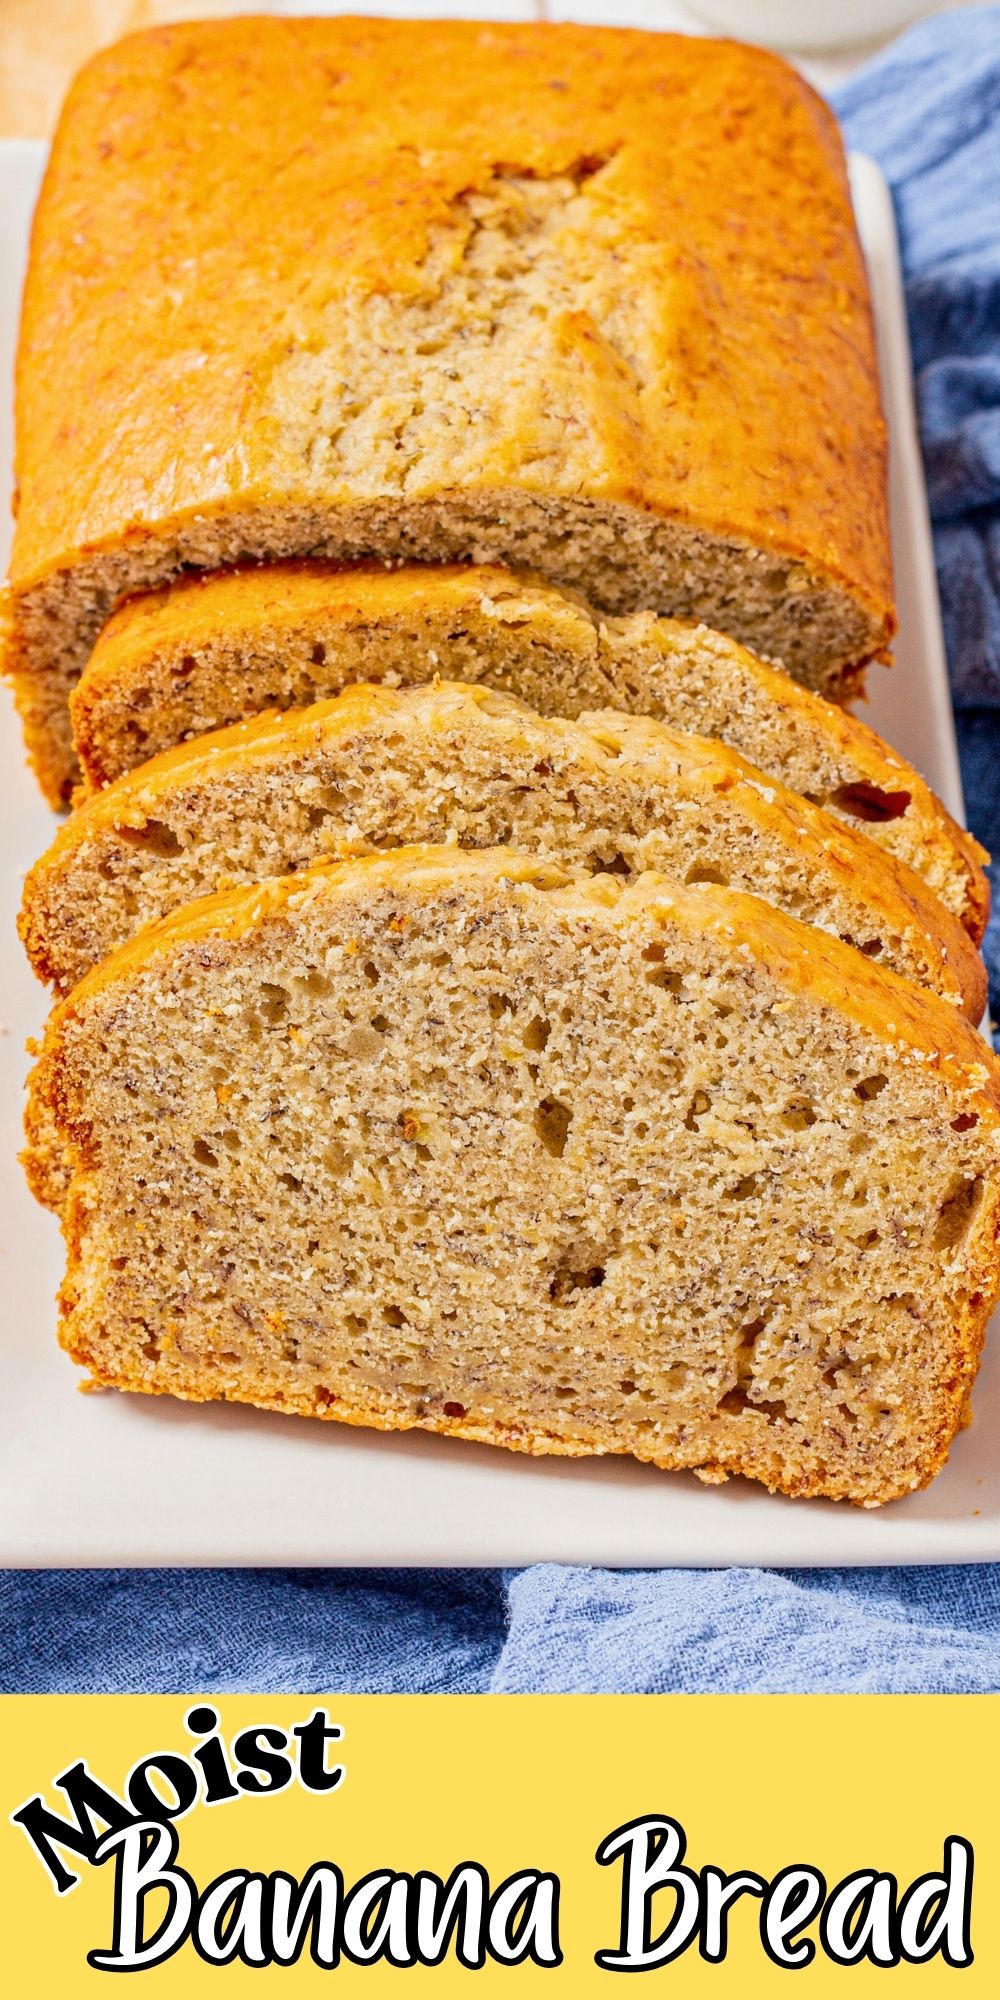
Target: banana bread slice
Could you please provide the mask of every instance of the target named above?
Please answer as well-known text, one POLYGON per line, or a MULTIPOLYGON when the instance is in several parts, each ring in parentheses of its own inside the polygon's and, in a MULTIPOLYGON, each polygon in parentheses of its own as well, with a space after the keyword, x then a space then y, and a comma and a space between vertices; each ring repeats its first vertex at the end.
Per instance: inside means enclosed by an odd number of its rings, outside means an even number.
POLYGON ((864 725, 719 633, 647 614, 601 620, 582 598, 494 566, 341 570, 289 563, 189 580, 130 601, 105 625, 71 702, 77 748, 89 787, 98 787, 178 742, 271 708, 287 709, 331 697, 353 682, 423 683, 435 676, 487 683, 522 698, 543 713, 569 716, 604 707, 660 717, 678 729, 728 741, 758 767, 856 826, 923 877, 979 942, 989 909, 983 850, 949 815, 918 773, 864 725))
POLYGON ((266 18, 160 27, 102 52, 73 84, 56 134, 32 233, 16 372, 17 525, 11 560, 9 664, 35 764, 51 797, 73 783, 66 698, 108 613, 126 596, 193 568, 301 555, 396 561, 511 560, 588 592, 608 612, 644 609, 707 618, 828 692, 854 685, 864 662, 882 655, 894 627, 885 484, 885 439, 867 284, 837 125, 830 108, 778 57, 733 42, 567 25, 266 18))
POLYGON ((420 848, 355 861, 191 904, 102 962, 52 1014, 37 1087, 71 1157, 61 1341, 98 1382, 133 1390, 235 1400, 390 1429, 416 1426, 539 1453, 625 1453, 713 1480, 742 1472, 778 1491, 880 1504, 929 1481, 961 1425, 1000 1271, 1000 1069, 979 1036, 949 1007, 821 933, 734 891, 571 872, 509 852, 420 848))
POLYGON ((198 738, 118 780, 76 810, 27 879, 19 927, 34 968, 62 992, 144 924, 211 890, 289 873, 337 851, 452 841, 478 848, 510 845, 564 864, 632 876, 655 867, 682 881, 714 881, 760 895, 935 990, 978 1022, 985 1002, 985 969, 968 935, 921 879, 854 830, 756 771, 727 746, 677 733, 661 723, 606 711, 588 723, 542 718, 513 698, 479 685, 437 683, 413 690, 357 685, 329 703, 264 717, 198 738))

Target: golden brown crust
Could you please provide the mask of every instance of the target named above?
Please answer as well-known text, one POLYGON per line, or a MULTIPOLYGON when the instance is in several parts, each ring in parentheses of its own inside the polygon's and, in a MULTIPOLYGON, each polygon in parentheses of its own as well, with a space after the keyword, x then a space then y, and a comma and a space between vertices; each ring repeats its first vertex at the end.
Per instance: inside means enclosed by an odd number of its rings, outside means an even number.
MULTIPOLYGON (((168 586, 131 597, 106 621, 73 701, 75 723, 80 724, 106 684, 134 681, 152 656, 176 654, 234 634, 250 644, 268 634, 282 635, 313 627, 319 618, 351 625, 384 626, 403 616, 439 623, 486 599, 502 607, 504 599, 517 599, 517 616, 544 611, 551 626, 563 607, 570 630, 582 613, 593 623, 594 615, 579 596, 496 564, 405 565, 397 568, 361 564, 346 568, 318 561, 300 560, 232 568, 179 578, 168 586)), ((106 778, 94 771, 90 781, 100 785, 106 778)))
POLYGON ((24 1118, 25 1146, 19 1156, 30 1191, 39 1204, 58 1214, 63 1209, 70 1182, 69 1160, 52 1107, 42 1083, 43 1072, 40 1058, 28 1078, 24 1118))
MULTIPOLYGON (((26 879, 19 933, 37 973, 65 991, 83 967, 60 957, 59 900, 83 906, 88 870, 111 876, 114 848, 126 849, 151 820, 173 846, 179 835, 206 841, 204 826, 212 782, 251 785, 238 807, 240 819, 254 815, 253 777, 295 766, 372 731, 371 753, 380 761, 382 738, 399 731, 401 744, 446 735, 461 766, 465 731, 492 730, 501 771, 529 740, 536 764, 563 768, 608 788, 609 807, 623 778, 652 785, 662 794, 662 818, 669 819, 676 798, 700 797, 711 814, 720 795, 730 795, 738 821, 772 853, 776 842, 845 911, 856 942, 858 921, 871 919, 871 949, 883 951, 889 938, 888 960, 962 1007, 973 1023, 980 1020, 986 1000, 985 968, 963 927, 918 876, 849 827, 755 770, 726 745, 680 734, 657 721, 604 711, 584 725, 540 718, 523 704, 479 686, 438 683, 401 693, 379 686, 356 685, 331 701, 283 714, 267 714, 193 740, 164 753, 85 800, 26 879), (82 867, 78 890, 60 892, 60 877, 82 867)), ((217 844, 207 848, 202 888, 212 887, 223 873, 241 879, 217 844)), ((256 872, 283 873, 302 864, 298 853, 256 872)), ((429 838, 426 822, 401 828, 403 838, 429 838)), ((172 900, 198 892, 163 883, 172 900)), ((761 873, 748 885, 768 896, 761 873)), ((323 830, 306 859, 322 854, 323 830)), ((518 843, 517 799, 513 800, 513 840, 518 843)), ((522 832, 519 845, 532 849, 536 843, 522 832)))
POLYGON ((317 552, 404 556, 418 535, 438 534, 432 556, 447 555, 447 516, 462 524, 452 555, 514 554, 524 537, 508 502, 558 507, 552 574, 559 575, 569 513, 598 538, 565 577, 580 582, 599 545, 619 580, 604 594, 608 609, 676 608, 641 583, 626 532, 689 531, 728 549, 730 562, 791 564, 800 589, 832 592, 852 635, 829 645, 829 684, 883 652, 894 626, 885 502, 885 446, 866 281, 835 119, 798 73, 770 54, 734 43, 571 26, 268 19, 171 27, 133 37, 100 55, 75 82, 59 125, 35 223, 17 366, 18 522, 10 568, 17 624, 9 663, 45 758, 44 670, 69 644, 46 634, 48 580, 78 591, 83 640, 127 589, 211 562, 214 530, 229 523, 228 545, 213 559, 317 552), (554 265, 543 317, 518 326, 521 377, 472 341, 489 382, 485 400, 457 397, 444 428, 419 399, 390 369, 372 439, 364 429, 364 341, 391 362, 395 331, 423 357, 414 316, 444 304, 450 337, 479 323, 462 287, 491 256, 495 204, 531 239, 502 305, 526 313, 537 245, 554 265))

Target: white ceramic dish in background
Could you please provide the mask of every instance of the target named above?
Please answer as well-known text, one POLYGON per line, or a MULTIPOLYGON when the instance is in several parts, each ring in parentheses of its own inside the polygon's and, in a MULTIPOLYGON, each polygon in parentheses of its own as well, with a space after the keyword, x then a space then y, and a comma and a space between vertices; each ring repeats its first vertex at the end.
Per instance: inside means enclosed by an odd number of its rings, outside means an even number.
MULTIPOLYGON (((0 1417, 0 1565, 321 1564, 519 1564, 541 1559, 618 1565, 861 1564, 1000 1558, 1000 1345, 995 1338, 975 1395, 976 1423, 956 1444, 949 1466, 928 1492, 874 1514, 825 1503, 789 1503, 738 1481, 713 1489, 624 1460, 538 1461, 414 1433, 393 1437, 230 1407, 184 1405, 163 1399, 77 1394, 78 1372, 55 1345, 53 1298, 63 1265, 58 1227, 28 1197, 17 1164, 25 1037, 42 1023, 44 1003, 23 962, 13 927, 23 873, 55 826, 23 765, 19 731, 7 695, 0 716, 0 782, 2 1026, 0 1041, 0 1275, 3 1405, 0 1417)), ((961 803, 925 505, 912 414, 908 358, 891 206, 876 168, 854 162, 854 195, 871 270, 893 446, 892 504, 901 630, 894 673, 873 673, 872 719, 922 768, 956 813, 961 803)), ((0 367, 3 371, 0 487, 8 482, 10 441, 7 391, 24 243, 41 165, 42 147, 10 142, 0 147, 0 367)))
POLYGON ((694 0, 694 9, 713 30, 780 49, 828 51, 855 46, 887 37, 935 9, 929 0, 814 0, 807 7, 802 0, 694 0))

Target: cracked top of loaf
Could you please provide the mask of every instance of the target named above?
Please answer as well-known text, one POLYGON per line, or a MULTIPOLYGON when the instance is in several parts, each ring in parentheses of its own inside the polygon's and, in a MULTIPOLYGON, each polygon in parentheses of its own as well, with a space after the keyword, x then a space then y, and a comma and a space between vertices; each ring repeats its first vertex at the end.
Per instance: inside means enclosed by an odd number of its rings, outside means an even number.
POLYGON ((74 84, 62 116, 34 228, 16 383, 19 513, 11 575, 16 597, 57 572, 120 554, 122 566, 80 586, 109 600, 184 563, 301 552, 329 540, 330 510, 343 509, 343 548, 432 555, 497 553, 518 534, 538 546, 577 533, 579 573, 609 611, 657 603, 656 522, 693 537, 673 548, 673 572, 705 559, 697 536, 722 537, 752 565, 731 590, 748 602, 786 599, 784 660, 795 655, 797 594, 835 593, 813 621, 830 658, 871 658, 892 630, 882 428, 866 282, 836 125, 828 109, 794 70, 767 53, 732 43, 616 30, 461 23, 258 19, 167 27, 128 38, 96 58, 74 84))

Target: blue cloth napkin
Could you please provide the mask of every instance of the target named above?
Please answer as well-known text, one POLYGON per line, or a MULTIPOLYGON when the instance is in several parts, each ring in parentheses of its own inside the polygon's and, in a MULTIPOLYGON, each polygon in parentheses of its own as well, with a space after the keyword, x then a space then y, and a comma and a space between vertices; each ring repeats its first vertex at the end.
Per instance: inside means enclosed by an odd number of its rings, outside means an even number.
MULTIPOLYGON (((1000 1689, 1000 1566, 866 1570, 612 1572, 544 1565, 520 1573, 423 1571, 200 1571, 15 1574, 0 1577, 0 1686, 8 1691, 583 1692, 993 1692, 1000 1689)), ((893 187, 900 224, 919 405, 970 824, 1000 854, 1000 7, 934 18, 902 38, 845 87, 837 103, 850 144, 879 158, 893 187)), ((995 1012, 1000 1017, 1000 923, 987 936, 995 1012)))

